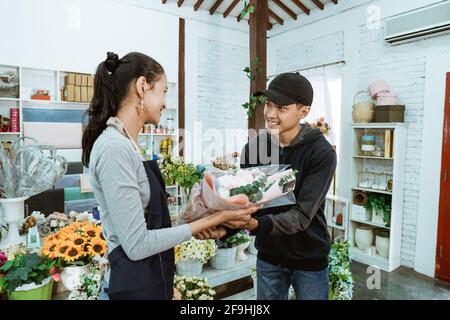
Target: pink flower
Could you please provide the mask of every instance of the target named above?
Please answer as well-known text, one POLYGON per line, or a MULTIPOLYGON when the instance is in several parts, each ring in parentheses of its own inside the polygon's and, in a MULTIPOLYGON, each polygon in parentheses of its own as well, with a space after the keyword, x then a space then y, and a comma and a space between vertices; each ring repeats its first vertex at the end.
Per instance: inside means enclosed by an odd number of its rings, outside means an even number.
POLYGON ((1 266, 8 260, 6 254, 1 251, 0 252, 0 266, 1 266))
POLYGON ((52 267, 50 270, 50 274, 53 275, 55 272, 55 267, 52 267))
POLYGON ((325 121, 325 118, 323 116, 318 119, 321 121, 325 121))
POLYGON ((58 282, 62 279, 61 278, 59 273, 55 273, 57 274, 52 274, 51 276, 54 281, 58 282))

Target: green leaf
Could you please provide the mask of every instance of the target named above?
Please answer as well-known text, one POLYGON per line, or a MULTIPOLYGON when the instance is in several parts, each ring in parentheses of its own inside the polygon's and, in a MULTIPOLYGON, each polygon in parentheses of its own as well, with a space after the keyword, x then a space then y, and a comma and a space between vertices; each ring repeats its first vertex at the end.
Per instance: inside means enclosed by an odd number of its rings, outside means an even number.
POLYGON ((31 253, 33 254, 28 255, 25 261, 25 267, 34 268, 35 268, 43 263, 43 259, 36 253, 31 253))
POLYGON ((0 271, 8 271, 13 265, 14 261, 7 261, 0 269, 0 271))
POLYGON ((259 98, 259 102, 262 104, 264 104, 266 100, 267 99, 263 96, 260 96, 259 98))
POLYGON ((254 57, 253 59, 253 63, 254 65, 258 65, 260 62, 259 58, 258 57, 254 57))
POLYGON ((260 73, 264 70, 263 69, 262 67, 257 67, 257 72, 260 73))
POLYGON ((31 270, 30 268, 25 267, 22 267, 15 269, 8 272, 6 276, 4 278, 5 281, 12 280, 20 280, 25 281, 28 279, 28 275, 31 270))
POLYGON ((254 13, 255 11, 255 10, 254 6, 250 6, 248 9, 249 14, 250 13, 254 13))
POLYGON ((247 73, 250 73, 251 71, 250 67, 246 67, 243 71, 247 73))

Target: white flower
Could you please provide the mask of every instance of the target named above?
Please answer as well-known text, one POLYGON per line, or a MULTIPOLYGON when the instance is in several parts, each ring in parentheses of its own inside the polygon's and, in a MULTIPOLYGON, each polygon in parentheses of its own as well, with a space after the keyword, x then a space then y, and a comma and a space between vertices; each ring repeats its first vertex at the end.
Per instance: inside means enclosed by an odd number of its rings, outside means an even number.
POLYGON ((208 296, 204 294, 202 294, 199 298, 199 300, 208 300, 208 296))
POLYGON ((59 227, 64 227, 66 225, 64 221, 62 221, 59 223, 59 227))
POLYGON ((187 297, 192 297, 192 292, 191 291, 187 291, 186 294, 187 297))
POLYGON ((58 221, 54 220, 51 220, 50 223, 50 227, 54 228, 58 227, 58 221))
POLYGON ((211 289, 209 290, 208 291, 209 295, 213 296, 214 294, 215 296, 215 291, 211 289))

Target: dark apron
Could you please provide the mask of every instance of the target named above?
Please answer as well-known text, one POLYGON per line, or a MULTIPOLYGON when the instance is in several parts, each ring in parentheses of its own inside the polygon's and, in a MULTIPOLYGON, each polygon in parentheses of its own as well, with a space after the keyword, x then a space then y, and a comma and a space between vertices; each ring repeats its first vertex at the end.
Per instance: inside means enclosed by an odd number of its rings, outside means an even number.
MULTIPOLYGON (((111 269, 108 292, 109 298, 113 300, 172 300, 173 294, 173 283, 175 270, 174 259, 174 252, 173 248, 163 252, 138 261, 133 261, 128 258, 121 246, 117 246, 108 256, 111 269)), ((143 161, 150 185, 151 195, 146 218, 147 229, 152 230, 172 227, 167 202, 167 194, 165 191, 165 184, 156 161, 143 161)))

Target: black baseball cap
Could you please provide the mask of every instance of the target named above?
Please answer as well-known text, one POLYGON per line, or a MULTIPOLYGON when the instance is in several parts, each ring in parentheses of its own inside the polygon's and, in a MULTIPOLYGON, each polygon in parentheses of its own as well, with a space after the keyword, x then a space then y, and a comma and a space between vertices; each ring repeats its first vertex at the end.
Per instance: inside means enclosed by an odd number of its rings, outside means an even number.
POLYGON ((307 106, 311 106, 313 101, 313 89, 311 83, 304 77, 298 73, 283 73, 274 78, 270 84, 267 90, 257 91, 253 96, 265 96, 271 101, 279 105, 287 105, 299 103, 307 106))

